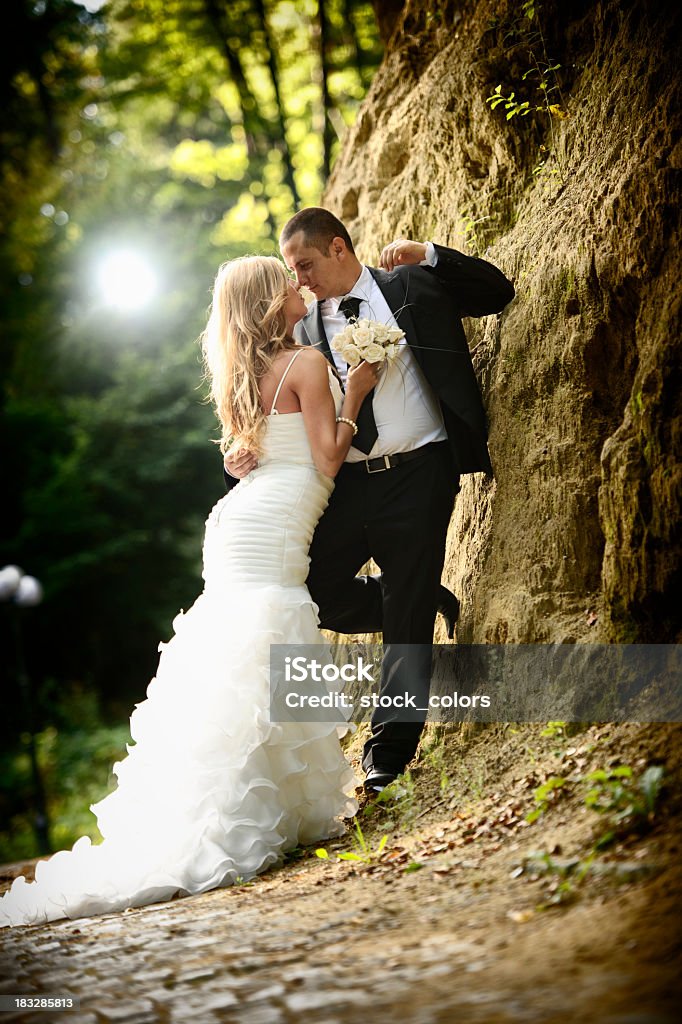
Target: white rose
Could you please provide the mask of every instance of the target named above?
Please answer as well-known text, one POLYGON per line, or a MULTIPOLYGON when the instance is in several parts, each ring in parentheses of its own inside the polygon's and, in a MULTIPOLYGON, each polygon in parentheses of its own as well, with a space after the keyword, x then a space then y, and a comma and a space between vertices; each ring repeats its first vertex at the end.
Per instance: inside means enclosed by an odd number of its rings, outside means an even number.
POLYGON ((365 346, 362 353, 365 359, 369 362, 378 362, 383 361, 386 357, 385 349, 380 344, 372 343, 366 346, 365 346))
POLYGON ((353 333, 353 343, 357 345, 363 346, 371 343, 372 337, 369 328, 357 326, 356 327, 353 333))
POLYGON ((348 342, 340 349, 342 357, 345 359, 349 366, 354 367, 358 365, 362 360, 362 356, 357 346, 352 343, 348 342))
POLYGON ((404 332, 400 329, 396 327, 388 328, 387 331, 388 338, 392 344, 405 337, 404 332))
POLYGON ((339 352, 345 344, 353 343, 353 334, 351 326, 348 325, 337 333, 331 341, 331 348, 339 352))

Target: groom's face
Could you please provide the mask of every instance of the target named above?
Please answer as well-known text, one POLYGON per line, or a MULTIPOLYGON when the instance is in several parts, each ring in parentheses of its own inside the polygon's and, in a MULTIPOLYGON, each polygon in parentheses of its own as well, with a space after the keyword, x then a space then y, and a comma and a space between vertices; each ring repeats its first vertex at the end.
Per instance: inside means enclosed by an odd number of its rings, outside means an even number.
POLYGON ((316 247, 306 244, 303 232, 297 232, 282 247, 282 255, 289 270, 294 273, 299 286, 303 286, 313 293, 318 301, 344 294, 350 286, 345 283, 348 272, 347 266, 349 253, 344 241, 335 237, 330 243, 326 252, 322 252, 316 247))

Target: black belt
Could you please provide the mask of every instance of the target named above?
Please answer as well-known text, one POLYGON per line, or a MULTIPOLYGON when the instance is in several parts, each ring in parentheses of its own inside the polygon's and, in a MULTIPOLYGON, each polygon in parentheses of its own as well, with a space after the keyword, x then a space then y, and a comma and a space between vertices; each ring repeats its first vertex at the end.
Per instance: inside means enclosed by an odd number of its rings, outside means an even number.
POLYGON ((343 470, 345 474, 351 472, 372 474, 392 469, 402 464, 424 456, 442 445, 447 445, 447 440, 429 443, 411 451, 382 456, 351 463, 347 462, 343 463, 343 470))

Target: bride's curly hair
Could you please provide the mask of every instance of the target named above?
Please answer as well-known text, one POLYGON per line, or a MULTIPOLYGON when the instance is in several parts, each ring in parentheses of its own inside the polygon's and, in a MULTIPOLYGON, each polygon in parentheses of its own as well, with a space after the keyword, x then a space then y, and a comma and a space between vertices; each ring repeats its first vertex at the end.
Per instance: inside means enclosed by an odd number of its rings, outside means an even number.
POLYGON ((288 295, 289 277, 282 263, 276 257, 248 256, 231 260, 220 267, 215 282, 207 327, 201 336, 201 340, 206 376, 210 384, 210 396, 215 405, 222 428, 220 447, 223 455, 235 441, 257 455, 261 454, 261 437, 266 418, 260 398, 260 382, 280 352, 295 347, 294 339, 287 335, 284 308, 288 295))

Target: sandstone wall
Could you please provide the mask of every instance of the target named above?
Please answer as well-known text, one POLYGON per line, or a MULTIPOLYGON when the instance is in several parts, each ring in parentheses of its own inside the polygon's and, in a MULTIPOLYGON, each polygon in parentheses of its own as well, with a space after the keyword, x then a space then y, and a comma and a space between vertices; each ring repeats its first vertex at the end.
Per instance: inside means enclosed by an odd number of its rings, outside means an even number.
POLYGON ((495 262, 516 283, 517 297, 501 316, 465 321, 490 420, 490 449, 497 477, 465 476, 449 535, 445 578, 464 600, 458 639, 471 642, 602 640, 663 642, 680 636, 680 614, 673 590, 679 579, 679 466, 680 234, 678 191, 682 153, 679 136, 679 15, 663 3, 536 3, 536 18, 527 19, 522 5, 496 0, 431 4, 409 0, 396 20, 383 64, 334 169, 324 202, 344 219, 357 241, 360 258, 374 264, 383 243, 398 236, 435 240, 495 262), (506 120, 503 106, 493 111, 485 101, 499 83, 504 94, 541 102, 528 71, 534 60, 562 66, 546 75, 558 115, 539 112, 506 120))

